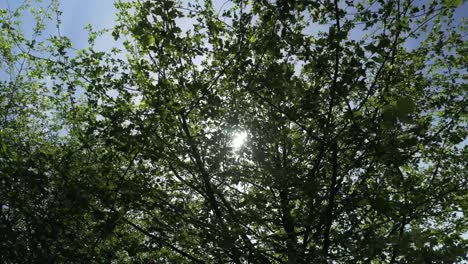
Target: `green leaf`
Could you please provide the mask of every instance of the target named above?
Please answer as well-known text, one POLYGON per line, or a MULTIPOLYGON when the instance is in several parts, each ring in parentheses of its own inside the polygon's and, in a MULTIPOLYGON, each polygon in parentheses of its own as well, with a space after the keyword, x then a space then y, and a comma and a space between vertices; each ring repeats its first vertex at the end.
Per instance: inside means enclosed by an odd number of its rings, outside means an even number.
POLYGON ((464 2, 461 0, 444 0, 444 5, 448 7, 456 7, 462 4, 464 2))
POLYGON ((400 115, 406 116, 413 113, 415 110, 415 104, 413 100, 411 98, 407 97, 402 97, 398 99, 396 105, 397 110, 400 115))
POLYGON ((254 43, 256 39, 256 35, 254 34, 249 38, 249 42, 252 43, 254 43))
POLYGON ((393 106, 389 104, 390 105, 385 105, 382 110, 382 118, 383 122, 382 124, 383 128, 387 129, 391 129, 394 128, 396 120, 395 110, 393 106))
POLYGON ((7 154, 8 149, 7 145, 3 142, 2 141, 1 146, 2 153, 7 154))

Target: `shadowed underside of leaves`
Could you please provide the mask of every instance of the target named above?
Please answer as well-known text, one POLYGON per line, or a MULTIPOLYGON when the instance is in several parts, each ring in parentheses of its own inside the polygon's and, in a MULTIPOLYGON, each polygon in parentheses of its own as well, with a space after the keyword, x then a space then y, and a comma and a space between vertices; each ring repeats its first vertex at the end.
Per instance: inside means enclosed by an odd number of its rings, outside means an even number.
POLYGON ((96 30, 89 26, 89 46, 76 52, 67 36, 50 34, 60 27, 60 1, 26 2, 18 8, 0 9, 0 259, 2 263, 457 263, 467 259, 467 214, 466 25, 458 20, 467 6, 463 1, 343 1, 140 1, 116 1, 117 19, 114 29, 96 30), (107 50, 97 50, 95 40, 110 35, 107 50), (27 16, 39 22, 32 32, 23 30, 27 16))

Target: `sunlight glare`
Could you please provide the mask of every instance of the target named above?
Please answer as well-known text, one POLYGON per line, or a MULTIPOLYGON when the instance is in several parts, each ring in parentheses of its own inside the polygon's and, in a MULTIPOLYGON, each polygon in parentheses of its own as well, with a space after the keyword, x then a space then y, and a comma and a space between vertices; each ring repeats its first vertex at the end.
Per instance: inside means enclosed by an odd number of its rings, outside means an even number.
POLYGON ((247 138, 247 133, 244 131, 240 132, 238 132, 234 133, 233 138, 231 144, 231 146, 235 149, 233 150, 238 150, 245 142, 247 138))

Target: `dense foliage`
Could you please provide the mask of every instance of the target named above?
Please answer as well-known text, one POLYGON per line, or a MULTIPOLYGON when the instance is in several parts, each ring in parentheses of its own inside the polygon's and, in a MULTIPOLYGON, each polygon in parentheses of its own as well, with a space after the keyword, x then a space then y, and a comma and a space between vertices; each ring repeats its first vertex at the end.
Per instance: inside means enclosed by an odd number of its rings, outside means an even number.
POLYGON ((467 259, 468 206, 467 147, 467 79, 468 53, 466 22, 453 14, 468 7, 460 1, 366 0, 360 1, 236 0, 219 3, 207 1, 138 0, 117 2, 118 19, 113 30, 90 31, 89 48, 75 50, 67 37, 60 34, 59 3, 31 3, 0 10, 0 258, 2 263, 456 263, 467 259), (116 39, 115 46, 103 51, 93 47, 96 39, 109 33, 116 39), (22 30, 21 21, 26 16, 35 17, 37 24, 29 33, 22 30), (233 137, 242 133, 248 136, 243 146, 233 146, 233 137), (57 32, 47 28, 56 23, 57 32))

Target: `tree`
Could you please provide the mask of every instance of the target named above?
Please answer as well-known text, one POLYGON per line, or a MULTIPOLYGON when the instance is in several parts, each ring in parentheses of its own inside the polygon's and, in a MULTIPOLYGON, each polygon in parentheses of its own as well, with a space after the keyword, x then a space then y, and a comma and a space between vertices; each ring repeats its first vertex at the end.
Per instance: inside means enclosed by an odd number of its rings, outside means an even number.
MULTIPOLYGON (((117 25, 109 32, 124 45, 100 52, 93 47, 93 40, 107 31, 91 32, 90 47, 73 54, 68 39, 60 36, 49 39, 49 58, 30 52, 19 52, 29 61, 39 63, 52 78, 55 104, 45 104, 55 110, 55 137, 47 137, 21 121, 29 113, 20 114, 11 120, 20 127, 1 134, 4 158, 1 164, 2 196, 3 262, 22 261, 164 263, 451 263, 467 260, 467 211, 466 84, 467 48, 465 22, 455 20, 454 11, 467 7, 459 1, 416 2, 407 0, 383 1, 232 1, 222 4, 209 2, 137 1, 115 3, 119 10, 117 25), (246 143, 237 149, 232 146, 232 137, 239 133, 247 134, 246 143), (27 162, 19 166, 22 149, 15 147, 17 143, 26 144, 27 162), (21 179, 45 179, 43 184, 20 185, 21 179), (31 133, 32 139, 19 136, 22 129, 31 133), (30 230, 48 230, 37 237, 30 230)), ((1 114, 7 118, 12 115, 2 103, 1 114)), ((39 83, 42 77, 36 73, 31 80, 32 85, 39 83)), ((50 116, 34 116, 33 120, 49 120, 50 116)), ((2 39, 2 46, 13 43, 12 39, 2 39)), ((26 102, 19 109, 33 110, 26 102)), ((26 93, 35 90, 24 85, 26 93)), ((6 103, 14 98, 5 94, 6 103)), ((4 87, 15 87, 4 82, 4 87)))

